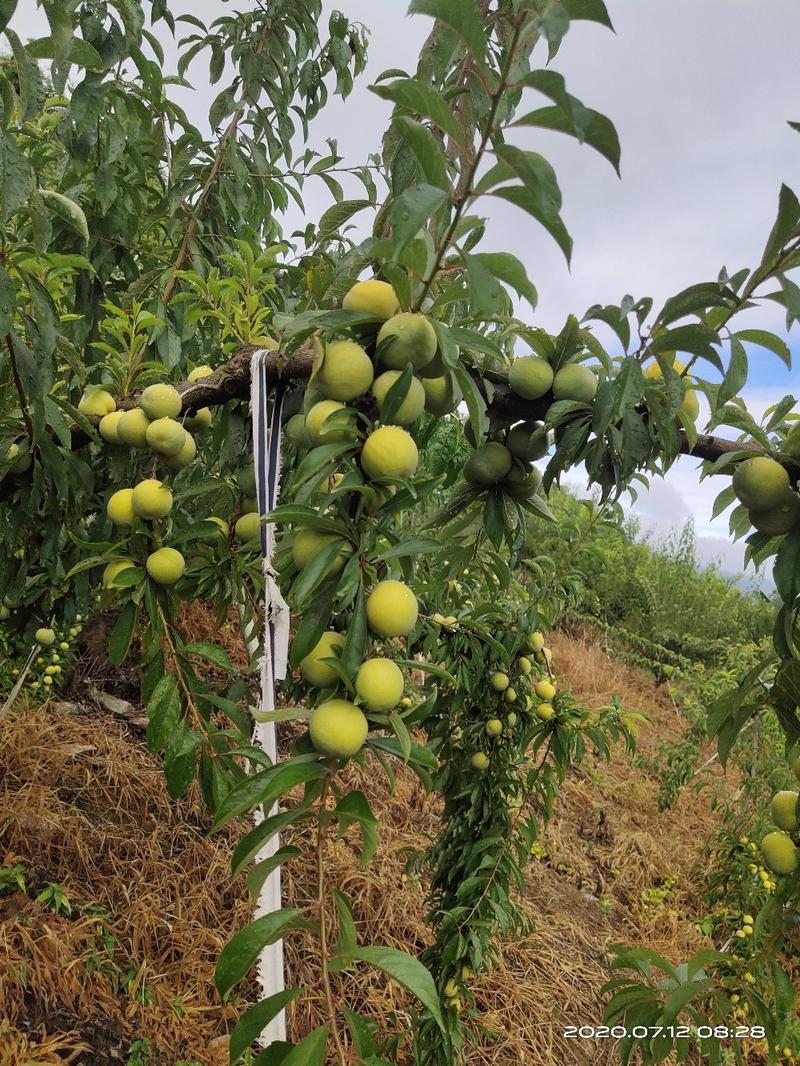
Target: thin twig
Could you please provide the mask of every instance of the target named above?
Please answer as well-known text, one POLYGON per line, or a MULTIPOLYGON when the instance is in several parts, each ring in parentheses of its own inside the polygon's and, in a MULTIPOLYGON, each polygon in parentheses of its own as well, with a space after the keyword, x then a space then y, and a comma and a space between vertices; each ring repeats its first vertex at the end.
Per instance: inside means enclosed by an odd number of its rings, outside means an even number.
POLYGON ((322 977, 325 996, 330 1022, 331 1031, 341 1066, 347 1066, 346 1053, 338 1031, 335 1008, 328 966, 328 934, 325 910, 325 882, 324 839, 326 824, 326 809, 330 780, 326 778, 321 796, 317 832, 316 852, 317 856, 317 900, 319 911, 319 927, 322 977))
MULTIPOLYGON (((800 250, 800 239, 798 239, 780 256, 771 267, 762 267, 756 269, 733 307, 729 308, 717 326, 717 330, 722 329, 750 300, 758 286, 775 274, 779 272, 787 261, 800 250)), ((693 354, 685 367, 679 375, 685 377, 699 358, 699 354, 693 354)))
POLYGON ((506 90, 511 69, 521 33, 522 17, 518 17, 508 49, 505 62, 498 85, 492 98, 492 102, 478 149, 468 167, 466 181, 459 178, 457 187, 463 191, 456 198, 453 216, 445 234, 437 249, 435 260, 418 296, 415 300, 411 310, 418 311, 438 273, 445 255, 452 241, 466 205, 473 196, 472 187, 479 166, 494 130, 494 125, 501 100, 506 90))
POLYGON ((10 712, 23 685, 27 675, 33 663, 37 653, 40 649, 40 645, 36 642, 32 648, 27 660, 21 671, 20 675, 10 693, 7 699, 0 710, 0 722, 10 712))
MULTIPOLYGON (((168 305, 173 295, 177 284, 177 274, 182 268, 188 256, 191 241, 195 234, 213 188, 223 164, 230 140, 235 136, 240 121, 245 109, 244 103, 234 113, 228 126, 220 139, 209 174, 193 210, 186 228, 162 296, 163 302, 168 305)), ((245 100, 247 94, 245 90, 242 96, 245 100)))
POLYGON ((6 341, 14 382, 19 397, 22 414, 29 440, 32 446, 34 440, 34 434, 33 425, 27 401, 16 360, 11 334, 7 334, 6 341))

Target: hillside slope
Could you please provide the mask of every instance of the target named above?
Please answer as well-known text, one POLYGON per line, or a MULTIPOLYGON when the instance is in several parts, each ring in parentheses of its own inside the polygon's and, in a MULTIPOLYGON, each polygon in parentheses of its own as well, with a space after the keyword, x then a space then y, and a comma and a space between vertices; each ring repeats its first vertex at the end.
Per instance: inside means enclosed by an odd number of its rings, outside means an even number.
MULTIPOLYGON (((228 878, 232 834, 206 838, 197 804, 168 800, 157 760, 145 751, 140 728, 113 718, 88 700, 85 681, 72 702, 50 703, 5 722, 0 750, 0 868, 18 867, 19 884, 6 872, 0 899, 0 1065, 83 1063, 95 1066, 227 1062, 225 1035, 235 1016, 235 1007, 221 1007, 213 986, 213 961, 228 935, 249 918, 244 885, 228 878), (72 912, 56 914, 35 896, 49 883, 60 884, 72 912)), ((646 944, 677 962, 708 942, 696 923, 702 919, 697 863, 715 817, 705 798, 687 793, 671 812, 658 813, 657 785, 620 750, 609 764, 590 759, 567 780, 548 834, 536 849, 523 906, 532 926, 526 934, 502 945, 498 966, 474 985, 482 1036, 470 1064, 553 1066, 615 1062, 612 1043, 566 1039, 564 1027, 602 1021, 601 985, 607 980, 606 953, 611 943, 646 944)), ((437 807, 410 773, 400 773, 394 797, 379 777, 356 769, 382 825, 380 853, 366 871, 356 869, 357 849, 347 840, 330 844, 334 876, 350 894, 363 939, 417 950, 425 944, 424 886, 403 873, 408 850, 422 847, 437 827, 437 807)), ((643 710, 651 719, 640 735, 639 748, 646 757, 680 736, 683 720, 667 694, 645 674, 613 661, 585 638, 556 633, 551 641, 558 672, 586 704, 600 707, 615 693, 626 708, 643 710)), ((341 978, 342 996, 389 1032, 407 1032, 404 990, 363 969, 341 978)), ((313 868, 302 856, 285 868, 288 898, 301 906, 314 898, 313 868)), ((292 981, 314 989, 309 944, 295 938, 287 948, 292 981)), ((300 1000, 291 1022, 298 1034, 322 1017, 321 999, 312 993, 300 1000)), ((733 787, 720 776, 717 792, 733 787)))

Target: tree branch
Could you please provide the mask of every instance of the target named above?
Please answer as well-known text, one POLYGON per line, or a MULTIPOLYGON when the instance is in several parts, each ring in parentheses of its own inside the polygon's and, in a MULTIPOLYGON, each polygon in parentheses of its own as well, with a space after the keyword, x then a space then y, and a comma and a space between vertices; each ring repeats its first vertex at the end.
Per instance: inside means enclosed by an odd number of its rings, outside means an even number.
MULTIPOLYGON (((199 408, 220 406, 235 400, 249 399, 251 379, 250 364, 252 355, 259 347, 247 344, 224 365, 208 376, 194 382, 184 381, 176 386, 183 399, 181 414, 194 414, 199 408)), ((544 421, 549 408, 556 400, 551 392, 536 400, 527 400, 514 393, 508 384, 499 379, 499 375, 491 375, 495 380, 488 380, 491 390, 491 399, 487 405, 489 414, 508 421, 544 421)), ((313 369, 316 350, 313 338, 309 338, 296 351, 287 355, 277 350, 267 352, 267 380, 269 384, 310 378, 313 369)), ((681 439, 681 452, 698 459, 712 462, 726 454, 737 451, 752 451, 761 455, 762 449, 755 443, 729 440, 705 434, 699 434, 692 447, 683 433, 681 439)), ((72 450, 78 450, 93 439, 81 430, 75 428, 72 433, 72 450)), ((0 499, 5 498, 13 489, 13 478, 6 478, 0 486, 0 499)), ((138 394, 119 403, 119 409, 129 409, 138 405, 138 394)), ((488 400, 487 380, 476 370, 473 374, 488 400)), ((787 466, 793 477, 800 476, 800 468, 787 466)))
MULTIPOLYGON (((184 381, 175 386, 181 394, 183 402, 180 414, 194 414, 199 408, 223 405, 233 400, 249 398, 251 381, 250 363, 253 353, 259 350, 258 345, 245 345, 224 365, 208 376, 192 382, 184 381)), ((267 382, 272 385, 284 381, 307 378, 311 375, 316 351, 313 339, 309 338, 293 354, 285 355, 277 350, 268 350, 267 363, 267 382)), ((119 409, 129 409, 138 406, 138 392, 119 403, 119 409)))
MULTIPOLYGON (((220 174, 231 142, 235 142, 240 123, 250 102, 250 85, 247 79, 242 81, 241 102, 234 112, 218 143, 208 176, 194 205, 174 262, 171 268, 162 296, 163 302, 168 305, 174 295, 177 284, 177 274, 183 267, 191 251, 191 244, 205 211, 213 189, 220 174)), ((256 56, 264 53, 269 28, 268 24, 264 29, 254 49, 256 56)))
MULTIPOLYGON (((177 386, 184 399, 182 413, 192 413, 201 407, 222 405, 233 399, 246 399, 250 391, 250 360, 256 346, 246 346, 212 375, 192 383, 184 382, 177 386)), ((488 412, 507 420, 543 421, 555 398, 551 391, 538 400, 527 400, 515 394, 508 384, 501 381, 491 381, 491 400, 488 404, 488 412)), ((307 378, 311 375, 315 354, 314 342, 310 339, 288 357, 276 350, 269 353, 267 363, 267 378, 269 383, 307 378)), ((690 447, 688 439, 683 434, 681 452, 703 460, 714 461, 727 453, 752 450, 757 455, 763 450, 755 443, 730 440, 700 433, 694 445, 690 447)), ((136 399, 132 398, 120 406, 129 407, 136 405, 136 399)), ((483 380, 476 370, 473 374, 479 382, 483 380)))
POLYGON ((166 305, 172 300, 177 283, 177 274, 183 267, 189 255, 192 240, 196 233, 213 188, 221 170, 230 141, 235 138, 237 130, 245 109, 244 103, 234 113, 218 144, 207 179, 193 208, 162 295, 162 300, 166 305))

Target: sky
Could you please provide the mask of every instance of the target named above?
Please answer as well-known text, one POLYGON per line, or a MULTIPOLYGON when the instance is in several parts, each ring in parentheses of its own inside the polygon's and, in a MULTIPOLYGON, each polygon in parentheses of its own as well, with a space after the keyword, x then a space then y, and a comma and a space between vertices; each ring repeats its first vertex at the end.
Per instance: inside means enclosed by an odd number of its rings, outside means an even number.
MULTIPOLYGON (((757 263, 776 212, 778 191, 783 181, 800 193, 800 135, 789 127, 788 120, 800 121, 800 74, 796 46, 800 30, 800 4, 795 0, 660 0, 606 0, 616 33, 586 21, 574 24, 551 68, 565 75, 568 90, 615 121, 622 145, 621 180, 599 154, 561 135, 530 130, 515 139, 520 146, 541 152, 556 168, 563 196, 563 216, 576 245, 570 269, 553 240, 531 219, 508 204, 493 204, 482 251, 510 251, 521 259, 540 295, 537 309, 520 308, 529 322, 556 332, 570 312, 581 316, 593 303, 618 303, 624 294, 653 297, 656 304, 691 283, 715 279, 723 264, 730 272, 757 263)), ((336 97, 311 126, 310 144, 322 150, 331 136, 348 163, 362 162, 377 149, 392 107, 367 89, 382 70, 399 67, 411 71, 431 21, 421 16, 407 17, 407 0, 323 0, 326 15, 336 7, 371 30, 369 65, 346 102, 336 97)), ((694 519, 701 559, 719 560, 726 573, 742 569, 742 547, 728 542, 726 517, 711 521, 713 499, 727 481, 719 478, 698 482, 698 462, 683 456, 664 480, 656 480, 632 508, 644 527, 659 531, 694 519)), ((772 353, 752 349, 750 379, 742 395, 755 415, 789 392, 800 399, 800 372, 787 370, 772 353)), ((171 0, 173 13, 190 12, 207 23, 216 16, 253 6, 254 0, 171 0)), ((200 60, 188 72, 197 92, 180 100, 200 126, 216 90, 203 84, 207 66, 200 60)), ((45 21, 34 0, 20 0, 12 25, 23 37, 46 33, 45 21)), ((800 330, 788 336, 779 307, 743 316, 742 325, 758 325, 786 336, 798 353, 800 330)), ((332 201, 322 182, 305 187, 306 219, 316 219, 332 201)), ((293 207, 284 227, 289 233, 305 220, 293 207)), ((160 23, 159 38, 170 54, 168 34, 160 23)), ((533 55, 544 66, 544 52, 533 55)), ((604 342, 611 336, 597 327, 604 342)))

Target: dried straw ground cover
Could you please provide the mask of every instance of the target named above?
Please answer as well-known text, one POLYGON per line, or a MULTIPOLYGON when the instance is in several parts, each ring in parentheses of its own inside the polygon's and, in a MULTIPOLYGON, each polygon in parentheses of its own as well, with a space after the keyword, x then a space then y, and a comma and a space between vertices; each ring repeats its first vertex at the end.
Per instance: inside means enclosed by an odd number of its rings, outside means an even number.
MULTIPOLYGON (((88 651, 71 695, 83 710, 53 704, 29 710, 4 725, 0 745, 0 866, 23 865, 29 890, 0 895, 0 1066, 125 1063, 135 1040, 149 1039, 149 1062, 172 1066, 184 1060, 210 1066, 227 1062, 225 1040, 236 1010, 220 1006, 213 985, 213 962, 227 936, 249 917, 243 882, 230 883, 230 834, 207 838, 198 804, 169 801, 157 762, 144 748, 141 732, 100 711, 87 697, 90 677, 104 672, 98 656, 88 651), (47 882, 60 883, 72 905, 72 915, 55 915, 33 899, 47 882)), ((529 888, 523 904, 532 930, 502 947, 499 963, 476 987, 483 1041, 469 1059, 474 1064, 546 1066, 613 1062, 609 1045, 564 1040, 563 1025, 601 1021, 605 946, 616 941, 646 944, 678 962, 706 942, 694 921, 702 916, 697 869, 702 841, 713 830, 715 817, 703 799, 687 794, 670 813, 658 813, 656 783, 619 753, 609 766, 591 760, 568 781, 550 829, 529 869, 529 888), (663 900, 651 891, 669 885, 663 900)), ((408 850, 423 847, 437 825, 437 812, 411 774, 399 774, 394 797, 375 773, 362 780, 382 825, 379 859, 359 872, 357 840, 330 841, 333 876, 349 893, 366 939, 416 950, 425 945, 424 886, 403 874, 408 850)), ((640 737, 640 749, 649 755, 680 734, 682 720, 663 689, 656 689, 646 676, 610 660, 583 636, 558 635, 552 641, 557 668, 587 705, 600 706, 616 693, 627 707, 645 710, 653 719, 640 737)), ((400 987, 364 969, 344 976, 348 1000, 391 1032, 405 1032, 408 1000, 400 987)), ((285 868, 287 894, 303 906, 314 897, 314 869, 302 856, 285 868)), ((294 936, 287 948, 292 981, 314 988, 308 943, 294 936)), ((298 1034, 321 1020, 321 1000, 303 997, 291 1020, 298 1034)), ((193 614, 193 628, 212 623, 193 614)), ((113 691, 109 675, 99 682, 113 691)))

